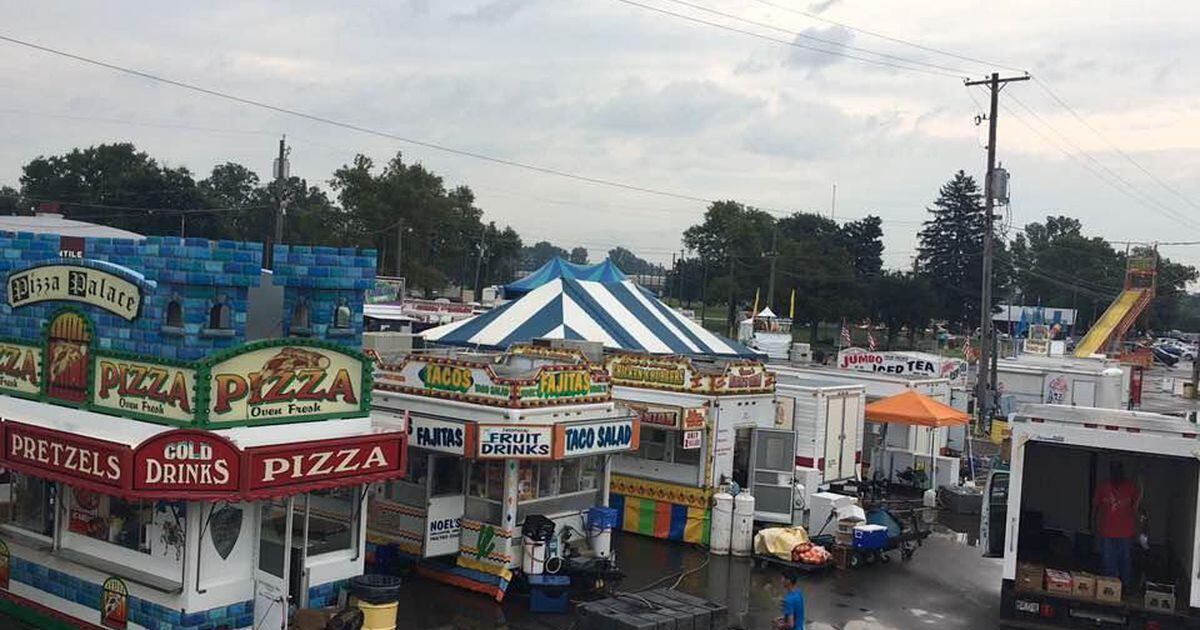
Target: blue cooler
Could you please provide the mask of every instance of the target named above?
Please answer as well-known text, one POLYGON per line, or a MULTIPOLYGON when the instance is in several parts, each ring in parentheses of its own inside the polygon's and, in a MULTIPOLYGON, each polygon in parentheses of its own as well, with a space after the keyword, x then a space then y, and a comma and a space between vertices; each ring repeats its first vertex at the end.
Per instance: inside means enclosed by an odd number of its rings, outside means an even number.
POLYGON ((530 611, 534 613, 550 613, 567 614, 569 607, 570 577, 565 575, 545 574, 527 575, 530 587, 530 611))
POLYGON ((877 550, 883 549, 887 546, 888 538, 888 531, 886 526, 871 524, 864 524, 855 527, 853 533, 854 548, 877 550))

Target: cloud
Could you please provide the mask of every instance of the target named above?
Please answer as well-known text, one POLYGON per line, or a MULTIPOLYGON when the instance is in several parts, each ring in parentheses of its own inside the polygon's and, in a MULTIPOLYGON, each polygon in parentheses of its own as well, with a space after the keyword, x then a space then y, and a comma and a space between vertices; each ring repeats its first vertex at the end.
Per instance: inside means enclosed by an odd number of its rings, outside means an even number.
POLYGON ((840 0, 821 0, 823 1, 813 2, 809 7, 808 12, 815 14, 821 14, 840 2, 840 0))
POLYGON ((538 3, 538 0, 492 0, 480 5, 469 11, 452 15, 453 19, 463 22, 489 25, 503 22, 508 20, 527 7, 538 3))
POLYGON ((839 52, 844 52, 844 47, 852 42, 855 36, 853 32, 843 27, 834 25, 825 28, 817 27, 812 27, 798 33, 793 42, 805 48, 793 47, 784 63, 786 67, 793 69, 800 69, 812 71, 833 65, 847 60, 837 55, 819 52, 806 48, 808 47, 839 52))
POLYGON ((752 115, 766 105, 763 100, 726 89, 711 81, 681 81, 668 83, 659 88, 652 88, 639 81, 628 84, 616 94, 596 107, 585 121, 592 125, 631 134, 670 135, 693 134, 715 125, 734 123, 752 115))

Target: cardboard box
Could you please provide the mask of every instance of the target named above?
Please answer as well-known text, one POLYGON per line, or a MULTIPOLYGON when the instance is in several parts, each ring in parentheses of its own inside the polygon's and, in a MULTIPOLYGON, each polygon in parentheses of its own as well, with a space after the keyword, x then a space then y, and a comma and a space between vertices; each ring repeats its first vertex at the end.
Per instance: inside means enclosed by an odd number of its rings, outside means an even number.
POLYGON ((1027 592, 1040 592, 1044 590, 1044 566, 1031 563, 1019 563, 1017 567, 1016 582, 1016 590, 1027 592))
POLYGON ((1072 596, 1084 599, 1091 599, 1095 598, 1096 590, 1096 577, 1092 574, 1084 572, 1072 572, 1072 596))
POLYGON ((1175 586, 1171 584, 1156 583, 1147 581, 1144 599, 1145 607, 1149 609, 1167 612, 1175 612, 1175 586))
POLYGON ((1095 596, 1098 601, 1112 603, 1120 603, 1122 600, 1122 584, 1118 578, 1103 576, 1096 576, 1095 596))
POLYGON ((1047 568, 1044 572, 1045 578, 1045 591, 1049 593, 1063 595, 1071 595, 1073 591, 1072 588, 1072 581, 1070 573, 1054 569, 1047 568))

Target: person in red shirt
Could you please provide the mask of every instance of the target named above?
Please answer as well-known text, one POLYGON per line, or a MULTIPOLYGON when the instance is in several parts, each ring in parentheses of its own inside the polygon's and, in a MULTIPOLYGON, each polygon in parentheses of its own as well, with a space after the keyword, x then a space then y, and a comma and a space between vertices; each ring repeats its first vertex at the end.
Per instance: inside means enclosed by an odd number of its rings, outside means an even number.
POLYGON ((1104 575, 1119 578, 1128 593, 1132 585, 1132 550, 1133 540, 1137 534, 1137 515, 1140 509, 1141 493, 1135 483, 1125 477, 1122 462, 1114 461, 1110 463, 1108 479, 1098 485, 1093 498, 1093 514, 1100 540, 1100 546, 1104 575))

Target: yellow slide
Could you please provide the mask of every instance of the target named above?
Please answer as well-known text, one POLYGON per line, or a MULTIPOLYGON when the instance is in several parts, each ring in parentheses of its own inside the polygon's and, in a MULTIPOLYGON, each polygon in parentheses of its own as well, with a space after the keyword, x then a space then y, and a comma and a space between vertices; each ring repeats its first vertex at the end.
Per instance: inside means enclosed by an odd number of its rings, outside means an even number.
POLYGON ((1104 350, 1115 330, 1131 310, 1136 307, 1145 289, 1129 289, 1122 292, 1118 297, 1106 310, 1100 319, 1093 325, 1085 336, 1077 345, 1074 351, 1076 357, 1085 358, 1104 350))

